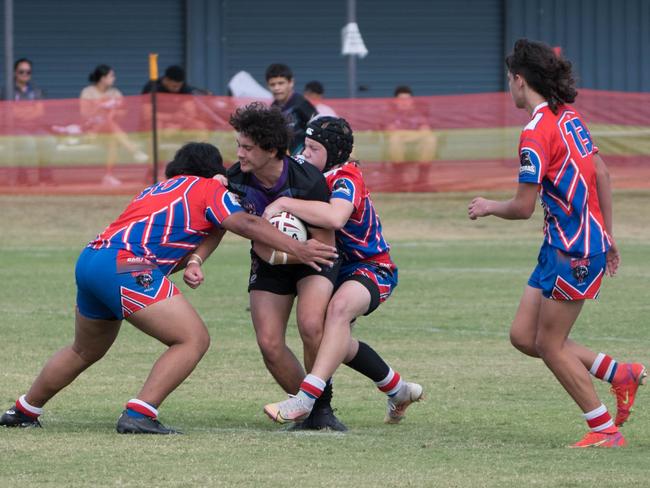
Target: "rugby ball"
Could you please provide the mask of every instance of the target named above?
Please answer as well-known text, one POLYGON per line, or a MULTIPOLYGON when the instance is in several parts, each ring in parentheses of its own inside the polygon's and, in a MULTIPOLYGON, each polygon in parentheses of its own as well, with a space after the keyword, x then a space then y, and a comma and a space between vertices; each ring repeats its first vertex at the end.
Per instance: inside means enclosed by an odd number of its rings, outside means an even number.
POLYGON ((290 237, 299 241, 306 241, 308 238, 308 233, 305 224, 299 219, 290 213, 285 211, 283 211, 272 216, 268 221, 277 228, 277 229, 290 237))

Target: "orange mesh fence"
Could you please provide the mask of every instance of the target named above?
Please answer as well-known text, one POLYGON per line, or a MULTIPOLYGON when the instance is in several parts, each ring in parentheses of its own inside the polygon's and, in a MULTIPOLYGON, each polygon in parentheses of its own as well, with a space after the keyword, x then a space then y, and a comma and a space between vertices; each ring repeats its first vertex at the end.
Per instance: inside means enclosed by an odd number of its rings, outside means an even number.
MULTIPOLYGON (((508 93, 380 99, 339 99, 325 101, 337 114, 347 119, 355 131, 354 157, 360 160, 370 188, 374 191, 456 191, 512 188, 516 184, 518 135, 529 118, 523 110, 516 110, 508 93)), ((151 97, 143 94, 106 102, 92 102, 73 99, 20 102, 0 102, 0 192, 74 193, 109 192, 133 193, 153 180, 151 120, 151 97)), ((650 188, 650 94, 581 90, 575 106, 583 114, 594 139, 609 167, 616 188, 650 188)), ((219 146, 227 164, 235 160, 235 136, 227 121, 232 111, 251 100, 217 97, 159 94, 157 107, 160 172, 182 144, 189 141, 207 141, 219 146)))

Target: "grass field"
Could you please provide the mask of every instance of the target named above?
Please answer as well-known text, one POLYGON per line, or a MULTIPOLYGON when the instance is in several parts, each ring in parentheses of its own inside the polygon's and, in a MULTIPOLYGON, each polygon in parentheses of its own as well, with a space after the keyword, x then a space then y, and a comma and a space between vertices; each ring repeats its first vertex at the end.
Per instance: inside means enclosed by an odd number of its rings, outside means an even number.
MULTIPOLYGON (((528 222, 508 222, 491 219, 472 222, 465 217, 469 194, 379 195, 375 198, 400 271, 400 285, 392 298, 370 317, 359 320, 355 335, 371 344, 406 378, 424 384, 427 400, 412 407, 402 426, 383 425, 385 400, 368 380, 343 367, 336 376, 334 405, 349 434, 296 434, 283 431, 262 415, 263 404, 283 398, 261 361, 246 306, 247 242, 230 236, 206 265, 207 282, 194 292, 181 285, 208 325, 214 343, 195 372, 161 407, 161 421, 184 430, 185 436, 119 436, 114 425, 125 401, 135 395, 162 346, 126 324, 109 354, 47 405, 42 430, 0 430, 0 487, 11 486, 148 486, 349 486, 516 487, 647 486, 650 436, 650 391, 641 390, 633 417, 624 429, 630 448, 617 450, 570 450, 564 447, 580 438, 586 430, 579 411, 541 362, 523 356, 510 346, 507 332, 522 289, 534 265, 540 241, 541 211, 528 222)), ((82 246, 119 213, 128 200, 122 197, 0 197, 0 312, 0 408, 6 408, 25 390, 48 356, 71 339, 74 298, 73 264, 82 246)), ((600 301, 587 304, 572 337, 619 359, 648 361, 650 341, 647 335, 650 310, 650 230, 647 213, 649 192, 616 193, 616 232, 623 258, 620 275, 605 282, 600 301)), ((606 385, 599 383, 596 389, 610 408, 615 407, 606 385)), ((299 346, 293 321, 289 331, 291 345, 299 346)))

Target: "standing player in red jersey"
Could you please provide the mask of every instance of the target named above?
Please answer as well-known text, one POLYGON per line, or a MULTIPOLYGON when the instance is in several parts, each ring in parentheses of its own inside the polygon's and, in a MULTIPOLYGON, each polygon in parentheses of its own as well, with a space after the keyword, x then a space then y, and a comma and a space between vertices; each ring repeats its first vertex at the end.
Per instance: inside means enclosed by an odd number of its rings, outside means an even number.
POLYGON ((639 385, 645 381, 646 368, 640 363, 618 363, 609 356, 594 352, 568 338, 585 300, 597 298, 604 274, 614 276, 620 263, 620 256, 612 235, 612 199, 608 172, 579 113, 570 105, 577 97, 570 62, 558 56, 545 44, 522 39, 516 42, 513 52, 506 59, 510 91, 516 107, 530 112, 531 120, 521 132, 519 148, 519 184, 515 197, 506 201, 495 201, 477 197, 469 205, 470 219, 492 215, 506 219, 527 219, 533 214, 538 192, 545 212, 544 239, 537 265, 526 286, 510 331, 511 341, 516 348, 533 357, 540 357, 583 412, 590 431, 572 447, 617 447, 627 445, 618 429, 627 419, 639 385), (598 397, 589 376, 589 372, 598 378, 610 382, 617 399, 617 416, 614 422, 598 397))
POLYGON ((191 143, 181 148, 166 168, 167 180, 146 189, 132 201, 120 217, 93 240, 80 255, 76 266, 77 300, 74 342, 51 357, 26 394, 0 417, 0 425, 10 427, 41 427, 38 418, 49 400, 107 352, 116 338, 123 319, 169 347, 154 365, 137 397, 129 401, 117 424, 118 433, 176 434, 157 420, 157 409, 165 398, 192 372, 210 345, 208 331, 198 314, 166 275, 187 265, 186 279, 191 286, 197 285, 193 278, 201 275, 199 266, 216 246, 226 230, 298 255, 300 261, 319 269, 318 263, 331 264, 335 249, 315 241, 300 243, 281 233, 265 220, 245 212, 236 199, 213 175, 226 173, 219 151, 211 144, 191 143), (199 244, 211 238, 211 246, 202 250, 203 256, 194 252, 199 244))
MULTIPOLYGON (((279 198, 266 207, 264 216, 269 217, 280 211, 287 211, 318 226, 336 231, 336 240, 342 261, 336 284, 336 290, 327 307, 323 336, 311 371, 302 381, 298 394, 282 402, 266 405, 264 411, 270 418, 279 423, 294 422, 308 418, 316 401, 320 398, 327 383, 342 362, 371 379, 387 397, 386 423, 400 423, 409 404, 421 400, 423 392, 421 385, 406 382, 368 345, 351 337, 351 325, 358 316, 370 314, 390 296, 397 283, 397 269, 389 254, 390 247, 383 237, 381 224, 357 162, 348 161, 353 145, 352 129, 344 119, 326 116, 313 119, 307 126, 303 157, 324 173, 331 194, 328 202, 307 201, 284 197, 279 198)), ((272 251, 257 246, 258 255, 268 260, 272 251)))

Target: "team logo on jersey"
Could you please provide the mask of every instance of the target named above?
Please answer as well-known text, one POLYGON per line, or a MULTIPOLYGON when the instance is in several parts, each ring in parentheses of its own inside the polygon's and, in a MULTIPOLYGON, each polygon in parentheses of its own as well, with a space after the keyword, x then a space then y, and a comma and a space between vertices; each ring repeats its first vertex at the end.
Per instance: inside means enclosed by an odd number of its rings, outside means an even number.
POLYGON ((570 264, 571 270, 573 276, 579 284, 584 283, 587 278, 589 274, 589 269, 588 267, 590 263, 590 259, 571 259, 570 264))
POLYGON ((351 191, 347 184, 345 180, 341 179, 336 181, 332 189, 332 192, 340 191, 341 192, 347 196, 351 196, 351 191))
POLYGON ((534 160, 539 161, 539 159, 535 153, 529 149, 522 149, 520 156, 520 165, 519 174, 529 174, 534 175, 537 173, 537 169, 534 160))
POLYGON ((144 272, 140 272, 138 273, 133 273, 136 283, 145 289, 145 291, 151 288, 151 284, 153 283, 153 277, 150 273, 144 272))

